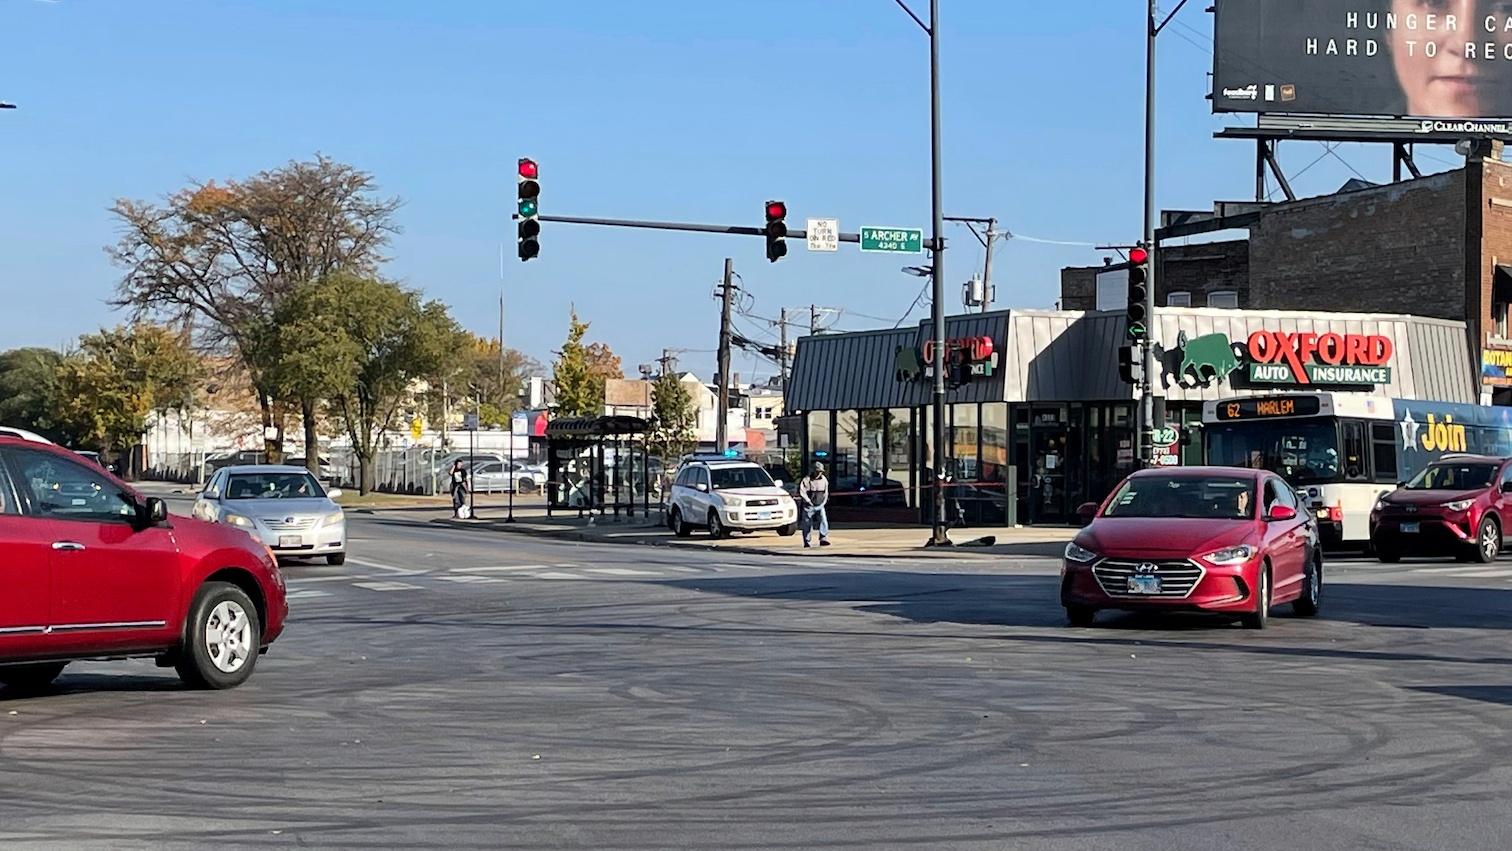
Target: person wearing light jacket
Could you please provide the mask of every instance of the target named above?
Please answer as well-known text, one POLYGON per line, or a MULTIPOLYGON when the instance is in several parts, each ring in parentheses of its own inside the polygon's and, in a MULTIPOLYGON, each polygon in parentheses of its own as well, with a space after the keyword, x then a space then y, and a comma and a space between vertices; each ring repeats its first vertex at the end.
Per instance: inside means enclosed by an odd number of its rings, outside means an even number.
POLYGON ((826 507, 830 491, 823 464, 815 463, 809 476, 802 480, 799 485, 800 515, 803 544, 806 549, 811 546, 810 540, 811 532, 817 523, 820 547, 830 546, 828 539, 829 529, 826 507))

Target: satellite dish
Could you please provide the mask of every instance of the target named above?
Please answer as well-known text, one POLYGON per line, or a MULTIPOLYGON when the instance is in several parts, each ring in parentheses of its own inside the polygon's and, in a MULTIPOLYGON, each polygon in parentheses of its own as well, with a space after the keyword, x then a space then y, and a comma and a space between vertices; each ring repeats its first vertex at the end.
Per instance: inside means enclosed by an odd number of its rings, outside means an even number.
POLYGON ((1467 157, 1471 155, 1475 148, 1475 141, 1466 139, 1457 142, 1454 149, 1457 154, 1467 157))

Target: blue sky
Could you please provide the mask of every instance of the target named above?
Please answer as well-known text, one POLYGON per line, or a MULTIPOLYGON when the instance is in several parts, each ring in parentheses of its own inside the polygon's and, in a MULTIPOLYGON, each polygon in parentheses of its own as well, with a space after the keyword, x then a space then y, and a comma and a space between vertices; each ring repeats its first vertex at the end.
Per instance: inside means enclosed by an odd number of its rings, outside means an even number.
MULTIPOLYGON (((927 39, 891 0, 581 0, 553 3, 476 0, 55 0, 0 0, 0 98, 22 106, 0 114, 0 345, 58 345, 121 318, 105 304, 119 275, 101 250, 117 233, 107 209, 116 197, 155 198, 196 179, 240 177, 320 152, 366 169, 404 203, 387 273, 449 303, 464 326, 492 335, 500 287, 499 246, 507 242, 508 342, 546 362, 564 334, 572 303, 631 372, 666 347, 689 348, 682 365, 708 373, 718 326, 710 287, 731 255, 759 316, 813 303, 845 309, 824 324, 846 330, 890 325, 913 302, 921 282, 898 272, 909 257, 810 253, 794 242, 787 260, 769 265, 760 239, 545 224, 540 259, 522 265, 513 255, 514 160, 525 154, 541 161, 544 213, 758 225, 766 198, 787 200, 794 228, 809 216, 838 216, 845 231, 867 224, 929 227, 927 39)), ((1021 238, 1000 244, 993 265, 1000 306, 1049 307, 1057 299, 1060 266, 1099 262, 1093 249, 1031 241, 1128 242, 1140 229, 1144 4, 1135 0, 943 0, 941 26, 945 203, 947 214, 994 216, 1021 238)), ((1252 147, 1210 137, 1233 118, 1211 116, 1207 102, 1211 17, 1191 2, 1160 41, 1158 204, 1168 208, 1207 208, 1215 198, 1243 200, 1253 193, 1252 147)), ((1342 148, 1338 159, 1314 142, 1282 146, 1282 163, 1293 172, 1323 157, 1293 182, 1301 195, 1328 193, 1358 170, 1375 181, 1389 178, 1389 149, 1342 148)), ((964 228, 951 226, 947 273, 952 311, 960 283, 981 263, 980 247, 964 228)), ((734 364, 747 376, 775 370, 742 354, 734 364)), ((753 337, 770 330, 749 317, 738 326, 753 337)))

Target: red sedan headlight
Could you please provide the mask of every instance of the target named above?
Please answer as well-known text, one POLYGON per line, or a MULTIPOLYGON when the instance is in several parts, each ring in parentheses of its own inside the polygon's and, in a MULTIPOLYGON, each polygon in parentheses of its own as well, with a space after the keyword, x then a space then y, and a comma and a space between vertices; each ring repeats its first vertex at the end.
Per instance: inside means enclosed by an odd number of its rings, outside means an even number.
POLYGON ((1243 564, 1253 559, 1257 551, 1255 547, 1246 544, 1221 548, 1201 556, 1202 560, 1214 565, 1225 566, 1243 564))

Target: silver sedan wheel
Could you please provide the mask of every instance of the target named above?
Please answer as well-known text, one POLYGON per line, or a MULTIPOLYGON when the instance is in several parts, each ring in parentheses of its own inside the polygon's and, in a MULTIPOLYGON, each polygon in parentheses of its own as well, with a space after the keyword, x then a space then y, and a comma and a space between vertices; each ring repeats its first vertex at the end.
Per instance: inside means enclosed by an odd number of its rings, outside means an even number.
POLYGON ((211 660, 217 669, 224 673, 234 673, 242 668, 252 651, 253 639, 250 620, 245 611, 237 602, 226 600, 218 604, 211 612, 206 622, 204 638, 206 649, 211 660))

